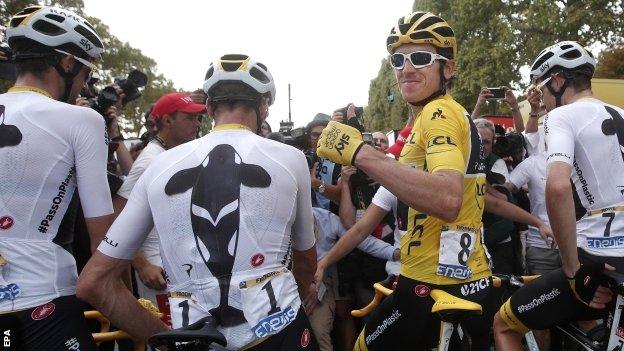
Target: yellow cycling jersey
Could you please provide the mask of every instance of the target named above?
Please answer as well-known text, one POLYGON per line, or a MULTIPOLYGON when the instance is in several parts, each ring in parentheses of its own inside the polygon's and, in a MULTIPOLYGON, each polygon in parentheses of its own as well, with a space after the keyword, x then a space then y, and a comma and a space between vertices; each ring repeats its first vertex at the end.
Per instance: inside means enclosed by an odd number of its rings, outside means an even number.
POLYGON ((464 189, 462 207, 456 220, 452 223, 447 223, 437 218, 405 206, 403 211, 399 210, 399 219, 406 231, 402 238, 401 247, 401 274, 412 279, 438 285, 458 284, 483 278, 491 275, 488 258, 482 241, 481 220, 484 207, 485 181, 484 161, 480 138, 477 129, 465 109, 448 94, 429 102, 417 116, 412 130, 400 155, 399 162, 408 164, 420 170, 431 173, 441 170, 454 170, 464 174, 464 189))

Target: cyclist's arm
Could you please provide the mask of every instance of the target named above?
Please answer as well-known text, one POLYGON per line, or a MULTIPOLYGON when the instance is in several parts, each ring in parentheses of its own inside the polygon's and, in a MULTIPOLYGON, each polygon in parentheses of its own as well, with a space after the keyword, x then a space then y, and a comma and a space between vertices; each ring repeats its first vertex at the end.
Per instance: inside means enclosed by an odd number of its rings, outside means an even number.
POLYGON ((78 280, 77 293, 78 297, 88 302, 104 314, 113 324, 134 336, 144 340, 154 333, 167 329, 163 324, 144 310, 132 295, 124 286, 121 280, 137 250, 139 249, 153 224, 150 208, 147 200, 146 177, 142 177, 137 183, 124 209, 113 224, 102 242, 83 270, 78 280))
POLYGON ((356 209, 351 198, 351 191, 349 182, 348 178, 341 177, 339 181, 342 184, 341 199, 339 207, 339 214, 340 220, 343 226, 347 229, 351 228, 355 224, 356 220, 356 209))
POLYGON ((77 186, 88 232, 90 237, 92 253, 97 248, 111 224, 113 219, 113 211, 106 169, 108 150, 104 137, 105 125, 101 116, 92 110, 85 108, 83 117, 80 124, 75 125, 70 128, 70 134, 76 170, 76 176, 77 186))
POLYGON ((539 228, 546 224, 537 217, 517 206, 505 200, 502 200, 486 192, 485 197, 485 211, 519 223, 530 225, 539 228))
POLYGON ((122 283, 121 279, 130 261, 110 257, 100 252, 96 251, 83 270, 78 281, 76 295, 81 299, 88 302, 104 315, 118 328, 141 340, 146 340, 154 334, 168 329, 164 323, 152 315, 140 305, 130 291, 122 283))
POLYGON ((548 176, 546 186, 546 202, 549 221, 557 242, 564 272, 569 277, 573 277, 580 266, 578 258, 576 235, 576 218, 570 176, 572 170, 571 166, 563 162, 554 162, 549 167, 548 176))
POLYGON ((572 189, 570 181, 574 157, 575 145, 575 132, 573 127, 564 116, 555 110, 550 112, 545 121, 544 131, 548 148, 546 192, 546 204, 549 220, 559 247, 563 271, 569 277, 573 277, 580 266, 576 243, 576 219, 572 189))
POLYGON ((434 106, 430 103, 421 113, 420 122, 420 130, 426 150, 426 161, 428 172, 420 171, 407 165, 401 164, 379 152, 369 145, 364 145, 356 157, 356 165, 369 175, 373 179, 397 196, 400 200, 411 208, 438 218, 451 224, 457 217, 461 208, 463 197, 463 181, 466 165, 462 151, 458 146, 465 135, 467 127, 466 117, 456 112, 442 104, 434 106), (445 118, 435 118, 441 111, 445 118))
POLYGON ((298 186, 296 201, 296 210, 295 219, 292 226, 293 271, 293 274, 299 286, 300 296, 307 296, 308 287, 312 284, 314 273, 316 270, 316 252, 314 230, 314 220, 311 203, 311 182, 306 160, 303 154, 299 153, 293 163, 293 167, 292 171, 298 186))
POLYGON ((336 242, 332 248, 318 264, 323 271, 328 267, 334 264, 345 256, 360 244, 374 229, 377 224, 383 219, 387 212, 376 205, 372 203, 366 210, 362 218, 358 221, 336 242))

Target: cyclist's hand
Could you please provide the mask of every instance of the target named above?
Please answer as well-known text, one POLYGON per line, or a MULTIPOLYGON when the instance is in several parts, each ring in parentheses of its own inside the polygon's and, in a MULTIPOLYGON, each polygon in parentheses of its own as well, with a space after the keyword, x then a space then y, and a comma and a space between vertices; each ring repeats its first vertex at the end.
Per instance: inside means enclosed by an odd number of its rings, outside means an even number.
POLYGON ((364 144, 361 133, 356 129, 352 127, 332 120, 323 130, 318 142, 317 156, 328 159, 336 163, 347 165, 353 165, 357 154, 364 144))
POLYGON ((140 267, 135 267, 140 278, 143 283, 149 288, 155 290, 164 290, 166 287, 166 283, 164 277, 164 272, 162 268, 158 266, 148 263, 140 267))
POLYGON ((314 282, 309 286, 307 294, 303 301, 304 306, 304 310, 308 316, 312 315, 314 310, 318 303, 318 291, 317 284, 314 282))
POLYGON ((540 108, 542 103, 542 92, 538 89, 533 87, 528 89, 527 96, 527 100, 529 103, 531 107, 531 113, 532 113, 536 114, 540 112, 540 108))
POLYGON ((614 268, 608 265, 599 263, 587 264, 581 265, 572 278, 568 277, 568 281, 573 292, 577 299, 592 308, 599 309, 605 308, 612 298, 611 284, 609 279, 601 272, 604 270, 614 270, 614 268))
POLYGON ((555 249, 557 246, 555 238, 553 234, 552 230, 548 224, 542 223, 543 224, 538 227, 539 233, 539 234, 545 242, 551 249, 555 249))

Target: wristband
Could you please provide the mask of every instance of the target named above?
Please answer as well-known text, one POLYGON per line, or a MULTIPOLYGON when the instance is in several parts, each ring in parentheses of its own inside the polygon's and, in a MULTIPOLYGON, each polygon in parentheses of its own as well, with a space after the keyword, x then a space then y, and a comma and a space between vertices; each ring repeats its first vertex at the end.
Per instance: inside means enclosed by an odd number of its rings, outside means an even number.
POLYGON ((539 114, 529 113, 529 117, 532 118, 538 118, 540 117, 539 114))

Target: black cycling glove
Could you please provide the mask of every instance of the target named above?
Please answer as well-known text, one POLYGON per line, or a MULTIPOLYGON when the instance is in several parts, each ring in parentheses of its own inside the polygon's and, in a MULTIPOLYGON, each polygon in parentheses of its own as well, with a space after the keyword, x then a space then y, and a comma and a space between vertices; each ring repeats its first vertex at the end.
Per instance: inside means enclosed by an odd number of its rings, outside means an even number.
POLYGON ((587 305, 591 302, 598 287, 601 286, 610 287, 611 283, 608 277, 605 276, 602 272, 605 268, 604 263, 591 263, 587 264, 583 264, 572 278, 568 277, 568 281, 574 294, 578 300, 587 305))

